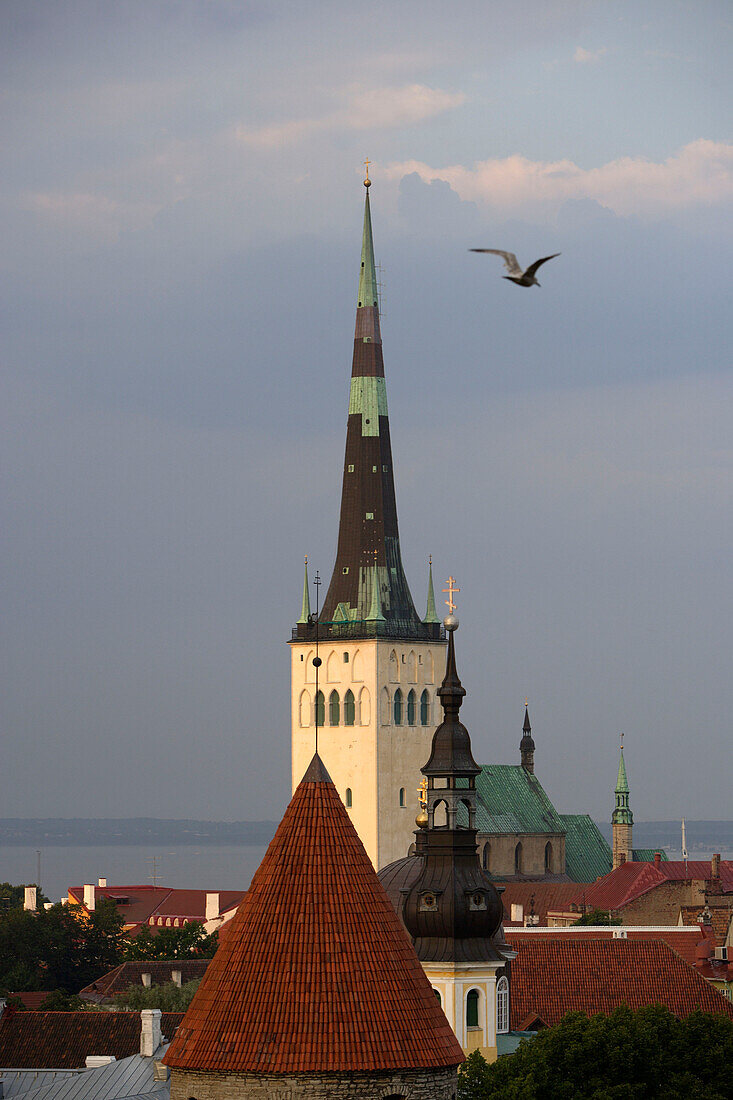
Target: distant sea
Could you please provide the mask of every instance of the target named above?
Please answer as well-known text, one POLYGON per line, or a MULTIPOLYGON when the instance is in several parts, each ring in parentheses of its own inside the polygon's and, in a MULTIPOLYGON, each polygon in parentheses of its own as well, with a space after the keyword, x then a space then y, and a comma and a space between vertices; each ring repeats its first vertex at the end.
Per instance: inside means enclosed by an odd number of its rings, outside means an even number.
POLYGON ((37 850, 41 850, 41 889, 53 902, 68 894, 69 887, 98 882, 98 877, 105 877, 110 885, 152 885, 154 875, 158 885, 214 891, 247 889, 253 874, 263 858, 267 845, 171 845, 163 846, 135 845, 127 846, 114 844, 95 847, 91 845, 34 847, 0 845, 0 882, 21 883, 35 882, 37 875, 37 850))

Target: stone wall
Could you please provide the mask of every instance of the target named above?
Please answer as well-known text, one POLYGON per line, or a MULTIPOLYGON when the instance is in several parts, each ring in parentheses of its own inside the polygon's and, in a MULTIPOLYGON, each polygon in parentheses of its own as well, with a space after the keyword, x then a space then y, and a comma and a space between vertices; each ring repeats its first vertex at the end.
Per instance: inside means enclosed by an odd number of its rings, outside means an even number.
POLYGON ((389 1098, 409 1100, 455 1100, 457 1088, 457 1072, 456 1068, 406 1070, 389 1073, 369 1073, 301 1075, 231 1074, 207 1073, 173 1068, 171 1072, 171 1100, 385 1100, 389 1098))
POLYGON ((486 844, 490 844, 490 853, 489 866, 483 865, 492 875, 507 879, 515 878, 515 854, 517 843, 522 842, 522 869, 521 874, 541 879, 545 874, 545 847, 549 841, 552 846, 552 863, 550 875, 565 875, 565 837, 561 834, 493 834, 479 833, 477 837, 480 858, 484 861, 484 851, 486 844))

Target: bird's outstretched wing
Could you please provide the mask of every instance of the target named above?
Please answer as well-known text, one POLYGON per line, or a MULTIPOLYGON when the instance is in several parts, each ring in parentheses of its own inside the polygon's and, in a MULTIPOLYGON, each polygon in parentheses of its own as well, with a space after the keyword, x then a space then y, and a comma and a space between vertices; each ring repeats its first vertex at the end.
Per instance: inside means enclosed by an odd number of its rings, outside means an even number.
POLYGON ((539 259, 528 267, 525 274, 530 277, 534 277, 539 267, 546 262, 562 254, 558 253, 539 259))
POLYGON ((474 248, 469 251, 494 254, 501 256, 504 260, 505 266, 510 275, 515 276, 522 276, 523 272, 517 260, 516 256, 512 253, 495 249, 490 249, 474 248))

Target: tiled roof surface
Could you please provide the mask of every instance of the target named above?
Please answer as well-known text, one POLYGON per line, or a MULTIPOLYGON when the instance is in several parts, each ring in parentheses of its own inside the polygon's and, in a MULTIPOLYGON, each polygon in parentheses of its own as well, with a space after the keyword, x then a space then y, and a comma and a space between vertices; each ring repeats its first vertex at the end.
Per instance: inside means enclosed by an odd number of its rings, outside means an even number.
POLYGON ((464 1057, 403 928, 382 887, 352 823, 319 758, 315 758, 294 795, 226 937, 216 953, 164 1060, 169 1066, 207 1071, 278 1073, 370 1071, 458 1065, 464 1057))
POLYGON ((510 1022, 512 1030, 521 1030, 537 1016, 549 1026, 558 1023, 567 1012, 608 1013, 624 1003, 634 1010, 658 1002, 682 1019, 696 1009, 733 1016, 733 1005, 666 944, 660 941, 618 939, 585 941, 556 939, 542 936, 533 937, 507 930, 507 942, 519 952, 513 963, 510 1003, 510 1022))
MULTIPOLYGON (((96 901, 108 899, 117 901, 119 911, 126 925, 137 925, 149 922, 151 917, 204 921, 206 913, 206 895, 215 891, 181 889, 168 887, 156 887, 145 885, 117 885, 95 888, 96 901)), ((220 912, 240 904, 245 891, 219 891, 220 912)), ((83 905, 84 886, 69 887, 69 895, 83 905)))
POLYGON ((480 775, 476 778, 477 800, 477 827, 479 832, 491 834, 536 833, 564 833, 565 827, 537 777, 529 773, 520 765, 492 765, 483 765, 480 775))
POLYGON ((50 995, 51 991, 23 991, 19 992, 11 992, 7 994, 8 998, 15 999, 21 1002, 24 1006, 26 1010, 37 1011, 45 999, 50 995))
POLYGON ((566 874, 573 882, 590 883, 611 871, 613 863, 611 848, 590 816, 586 814, 560 814, 566 833, 565 844, 566 874))
MULTIPOLYGON (((606 910, 616 910, 649 892, 662 883, 670 881, 703 881, 710 878, 711 868, 709 861, 672 861, 656 863, 637 863, 629 861, 616 868, 597 882, 580 890, 574 900, 580 905, 585 898, 585 904, 606 910)), ((733 861, 721 861, 721 884, 724 891, 733 891, 733 861)))
MULTIPOLYGON (((139 1012, 10 1012, 6 1009, 0 1018, 0 1068, 82 1068, 88 1055, 114 1055, 117 1060, 140 1052, 141 1017, 139 1012)), ((163 1013, 161 1020, 163 1035, 169 1039, 183 1017, 183 1013, 163 1013)))
POLYGON ((531 907, 540 920, 540 925, 547 925, 547 911, 564 911, 577 894, 578 884, 574 882, 569 883, 541 882, 522 882, 512 881, 505 883, 496 882, 497 886, 505 886, 500 896, 504 907, 505 925, 511 921, 511 904, 523 905, 523 918, 529 914, 531 907))
POLYGON ((80 991, 81 997, 99 1001, 106 998, 112 998, 128 991, 130 985, 142 986, 142 974, 150 974, 152 986, 172 982, 172 974, 174 970, 181 972, 181 980, 183 984, 204 976, 209 959, 183 959, 181 960, 162 960, 128 961, 117 966, 80 991))
MULTIPOLYGON (((683 928, 679 926, 642 927, 624 926, 622 930, 624 939, 628 941, 661 941, 667 944, 690 965, 694 966, 698 956, 698 945, 704 942, 705 937, 699 926, 683 928)), ((522 938, 519 942, 524 943, 533 937, 547 943, 553 939, 561 942, 575 942, 600 940, 608 941, 618 937, 621 929, 617 926, 569 926, 556 928, 512 928, 507 930, 514 936, 522 938)))

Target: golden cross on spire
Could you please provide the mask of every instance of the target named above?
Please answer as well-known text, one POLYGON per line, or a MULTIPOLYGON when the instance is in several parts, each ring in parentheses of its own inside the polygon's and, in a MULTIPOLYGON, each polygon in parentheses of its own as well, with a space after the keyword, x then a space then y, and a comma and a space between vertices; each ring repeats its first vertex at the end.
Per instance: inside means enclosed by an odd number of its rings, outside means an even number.
POLYGON ((370 161, 367 157, 364 162, 366 168, 366 172, 364 182, 364 186, 368 188, 371 183, 369 176, 369 167, 370 161))
POLYGON ((427 804, 427 779, 424 775, 417 790, 421 807, 425 808, 427 804))
POLYGON ((445 601, 451 615, 456 609, 456 605, 453 599, 453 596, 461 591, 453 577, 449 575, 448 582, 448 587, 443 589, 442 591, 449 594, 449 599, 445 601))

